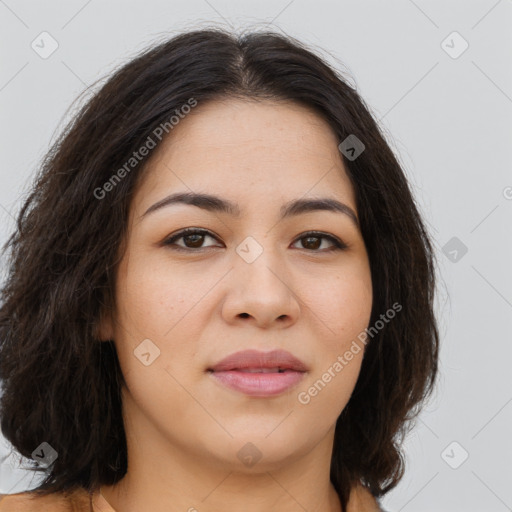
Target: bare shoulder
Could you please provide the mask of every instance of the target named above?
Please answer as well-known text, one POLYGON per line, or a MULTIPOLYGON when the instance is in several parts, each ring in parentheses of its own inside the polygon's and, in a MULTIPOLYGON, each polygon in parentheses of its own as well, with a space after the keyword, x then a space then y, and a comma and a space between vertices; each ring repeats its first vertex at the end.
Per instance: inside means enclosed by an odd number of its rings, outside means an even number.
POLYGON ((38 496, 34 493, 29 491, 8 495, 0 495, 0 512, 83 512, 88 512, 89 508, 89 495, 85 489, 81 489, 65 493, 55 493, 44 496, 38 496))

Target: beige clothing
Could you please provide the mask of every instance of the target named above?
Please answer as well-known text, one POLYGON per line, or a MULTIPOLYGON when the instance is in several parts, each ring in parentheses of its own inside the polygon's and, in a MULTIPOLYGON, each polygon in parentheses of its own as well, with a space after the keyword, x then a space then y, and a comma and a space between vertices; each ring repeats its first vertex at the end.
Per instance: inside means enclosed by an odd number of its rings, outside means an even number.
MULTIPOLYGON (((65 497, 61 492, 43 497, 34 498, 29 491, 10 495, 0 495, 0 512, 116 512, 101 494, 98 490, 90 496, 85 489, 79 489, 65 497)), ((377 502, 369 491, 361 486, 352 490, 349 502, 347 506, 347 512, 378 512, 381 510, 377 502)))

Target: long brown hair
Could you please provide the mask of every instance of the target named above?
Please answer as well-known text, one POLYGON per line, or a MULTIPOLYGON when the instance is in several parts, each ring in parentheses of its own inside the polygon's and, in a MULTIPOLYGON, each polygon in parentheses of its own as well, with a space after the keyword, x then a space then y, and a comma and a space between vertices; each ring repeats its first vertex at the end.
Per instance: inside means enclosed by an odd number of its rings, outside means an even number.
POLYGON ((361 481, 376 496, 382 496, 397 484, 405 469, 399 443, 409 423, 433 389, 437 368, 439 335, 433 310, 435 280, 433 248, 401 167, 361 97, 337 71, 299 41, 273 32, 255 32, 236 36, 218 28, 186 32, 151 47, 117 70, 80 110, 45 157, 32 188, 17 217, 17 227, 3 248, 9 252, 7 279, 1 291, 0 324, 0 374, 4 389, 0 404, 2 433, 22 455, 28 457, 45 440, 59 453, 36 492, 44 494, 80 487, 90 490, 119 481, 128 469, 120 390, 124 382, 113 342, 97 341, 96 330, 101 313, 115 308, 115 279, 121 241, 126 231, 130 199, 150 157, 144 157, 112 184, 112 177, 152 135, 192 98, 200 104, 210 100, 236 98, 291 100, 310 107, 327 121, 340 142, 354 134, 366 147, 356 159, 342 157, 355 191, 362 232, 369 256, 374 294, 371 326, 397 302, 403 309, 374 336, 368 344, 357 384, 347 406, 337 420, 330 478, 345 509, 351 486, 361 481))

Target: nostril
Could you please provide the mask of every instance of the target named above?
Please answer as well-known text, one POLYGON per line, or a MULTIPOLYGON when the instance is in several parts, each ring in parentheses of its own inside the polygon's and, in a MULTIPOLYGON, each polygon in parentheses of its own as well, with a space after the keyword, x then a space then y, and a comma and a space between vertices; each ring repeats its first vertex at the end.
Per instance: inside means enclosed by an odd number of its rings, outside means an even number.
POLYGON ((244 318, 248 317, 250 315, 246 313, 241 313, 240 316, 244 318))

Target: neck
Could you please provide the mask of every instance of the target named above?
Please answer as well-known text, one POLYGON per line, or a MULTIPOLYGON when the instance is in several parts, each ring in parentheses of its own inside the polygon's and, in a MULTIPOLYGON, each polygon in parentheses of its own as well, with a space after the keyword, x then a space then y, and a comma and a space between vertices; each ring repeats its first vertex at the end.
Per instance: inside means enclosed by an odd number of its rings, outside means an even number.
MULTIPOLYGON (((159 439, 159 434, 141 436, 127 433, 128 457, 128 470, 124 478, 114 485, 102 487, 102 494, 115 511, 132 512, 149 509, 153 512, 193 511, 230 512, 243 510, 247 512, 295 512, 300 509, 316 512, 342 512, 338 495, 330 481, 330 463, 334 430, 334 425, 316 446, 304 448, 303 453, 295 453, 286 461, 263 458, 252 468, 241 468, 228 458, 221 460, 210 458, 201 449, 196 452, 190 447, 178 447, 167 440, 159 439)), ((233 453, 238 452, 234 445, 233 453)))

